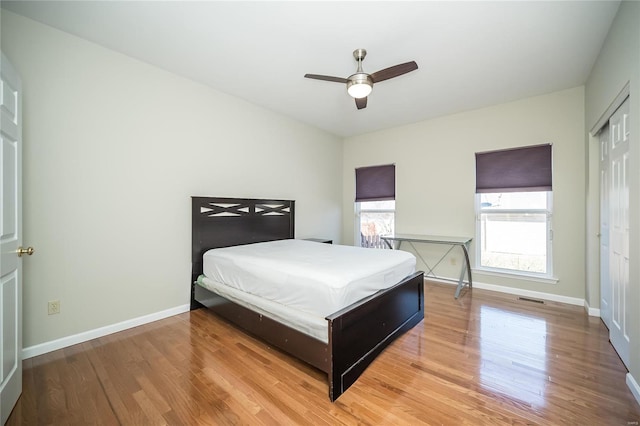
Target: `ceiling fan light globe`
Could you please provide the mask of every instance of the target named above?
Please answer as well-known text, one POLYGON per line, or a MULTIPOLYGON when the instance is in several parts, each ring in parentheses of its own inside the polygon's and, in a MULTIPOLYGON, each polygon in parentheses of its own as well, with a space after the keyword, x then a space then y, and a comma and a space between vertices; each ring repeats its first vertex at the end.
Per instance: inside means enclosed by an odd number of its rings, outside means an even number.
POLYGON ((350 96, 354 98, 362 98, 366 97, 370 94, 372 90, 373 82, 369 74, 361 73, 352 75, 347 83, 347 91, 350 96))
POLYGON ((366 97, 370 94, 372 90, 371 86, 365 83, 358 83, 351 85, 348 89, 348 93, 351 97, 356 98, 362 98, 366 97))

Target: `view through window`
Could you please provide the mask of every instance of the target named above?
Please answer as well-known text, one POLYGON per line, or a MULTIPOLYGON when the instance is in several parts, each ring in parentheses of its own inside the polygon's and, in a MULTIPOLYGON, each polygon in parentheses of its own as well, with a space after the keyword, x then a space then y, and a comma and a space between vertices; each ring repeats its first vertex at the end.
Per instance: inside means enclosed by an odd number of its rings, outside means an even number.
POLYGON ((389 200, 387 201, 368 201, 356 203, 357 215, 359 222, 357 227, 360 231, 360 244, 362 247, 375 248, 386 248, 386 244, 379 238, 383 235, 394 234, 395 216, 395 200, 389 200))
POLYGON ((477 241, 480 243, 478 253, 481 267, 488 269, 509 270, 535 274, 551 275, 551 192, 545 191, 531 192, 484 193, 476 194, 476 202, 478 209, 477 241))

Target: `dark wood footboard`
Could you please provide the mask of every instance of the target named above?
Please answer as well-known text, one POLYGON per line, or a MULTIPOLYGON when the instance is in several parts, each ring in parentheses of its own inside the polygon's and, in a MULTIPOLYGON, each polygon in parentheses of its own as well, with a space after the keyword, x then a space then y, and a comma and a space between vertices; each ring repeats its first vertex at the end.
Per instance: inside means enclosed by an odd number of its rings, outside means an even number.
POLYGON ((329 325, 329 345, 331 352, 331 359, 329 377, 329 396, 332 402, 339 397, 347 388, 353 384, 366 368, 388 345, 405 332, 424 319, 424 272, 417 272, 394 286, 360 301, 328 317, 329 325))

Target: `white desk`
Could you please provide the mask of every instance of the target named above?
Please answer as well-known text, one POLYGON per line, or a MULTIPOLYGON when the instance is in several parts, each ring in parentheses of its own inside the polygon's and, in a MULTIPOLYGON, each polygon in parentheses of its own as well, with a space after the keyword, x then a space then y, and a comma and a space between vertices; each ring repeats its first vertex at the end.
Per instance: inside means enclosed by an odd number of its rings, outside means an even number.
POLYGON ((428 269, 424 276, 430 275, 437 278, 433 271, 442 261, 456 246, 460 246, 465 256, 465 264, 462 265, 460 276, 454 297, 457 299, 462 289, 465 285, 464 281, 465 271, 467 275, 469 288, 472 288, 472 282, 471 267, 468 252, 472 238, 466 237, 439 236, 429 235, 395 234, 391 235, 381 236, 381 238, 387 245, 391 249, 399 249, 403 242, 409 243, 413 249, 415 253, 425 265, 428 269), (433 267, 430 267, 412 243, 441 244, 451 246, 447 252, 439 259, 433 267))

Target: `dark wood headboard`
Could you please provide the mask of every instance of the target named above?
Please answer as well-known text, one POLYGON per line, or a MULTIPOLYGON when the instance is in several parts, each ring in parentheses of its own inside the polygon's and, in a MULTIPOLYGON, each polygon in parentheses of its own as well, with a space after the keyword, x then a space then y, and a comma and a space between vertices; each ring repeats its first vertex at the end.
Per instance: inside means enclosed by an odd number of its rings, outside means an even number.
POLYGON ((226 247, 261 242, 294 238, 295 222, 295 201, 291 200, 246 199, 234 198, 200 197, 193 196, 192 201, 192 269, 191 292, 191 309, 198 307, 193 297, 193 284, 202 271, 202 256, 208 249, 226 247))

